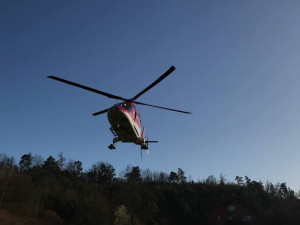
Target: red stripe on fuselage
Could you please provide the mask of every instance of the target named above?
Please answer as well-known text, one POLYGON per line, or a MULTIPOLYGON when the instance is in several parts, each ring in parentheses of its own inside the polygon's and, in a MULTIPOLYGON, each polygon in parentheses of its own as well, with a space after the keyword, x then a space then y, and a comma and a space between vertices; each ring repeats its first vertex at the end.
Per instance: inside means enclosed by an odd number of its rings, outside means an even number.
POLYGON ((138 126, 140 129, 141 127, 141 123, 135 118, 133 114, 128 111, 128 110, 124 108, 119 106, 118 109, 128 114, 132 117, 134 121, 138 126))

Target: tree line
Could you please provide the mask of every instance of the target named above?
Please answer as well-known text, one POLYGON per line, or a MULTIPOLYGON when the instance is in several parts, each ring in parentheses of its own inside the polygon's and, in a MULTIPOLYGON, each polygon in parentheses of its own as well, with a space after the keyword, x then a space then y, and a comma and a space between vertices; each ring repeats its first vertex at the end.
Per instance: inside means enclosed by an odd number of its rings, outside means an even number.
POLYGON ((97 162, 84 172, 81 160, 69 160, 68 163, 61 152, 56 158, 50 156, 45 160, 40 156, 27 153, 22 156, 18 163, 14 158, 0 153, 0 224, 6 225, 23 224, 42 224, 49 225, 70 224, 74 225, 78 224, 138 224, 209 224, 212 210, 230 203, 240 203, 252 210, 256 216, 252 224, 300 224, 300 207, 299 196, 284 183, 273 184, 269 182, 264 184, 259 181, 252 180, 247 176, 235 176, 235 182, 228 182, 222 173, 218 179, 212 175, 200 181, 188 180, 184 171, 180 168, 169 173, 161 172, 154 172, 148 169, 142 169, 137 166, 127 166, 118 177, 114 168, 109 162, 97 162))

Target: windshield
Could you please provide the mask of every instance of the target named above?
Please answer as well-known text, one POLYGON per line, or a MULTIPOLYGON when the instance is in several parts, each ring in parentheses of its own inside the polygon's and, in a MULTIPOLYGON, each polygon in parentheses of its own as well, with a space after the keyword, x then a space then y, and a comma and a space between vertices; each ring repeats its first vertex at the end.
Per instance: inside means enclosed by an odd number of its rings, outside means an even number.
POLYGON ((127 109, 125 110, 129 111, 129 113, 133 114, 134 112, 134 111, 133 107, 129 104, 125 102, 120 104, 121 107, 127 109))

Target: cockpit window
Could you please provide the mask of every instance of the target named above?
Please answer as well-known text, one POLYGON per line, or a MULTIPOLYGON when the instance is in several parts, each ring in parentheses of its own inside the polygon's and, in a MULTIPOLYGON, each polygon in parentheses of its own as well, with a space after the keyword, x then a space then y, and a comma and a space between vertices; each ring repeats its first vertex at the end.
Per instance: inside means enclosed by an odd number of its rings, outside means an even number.
POLYGON ((130 113, 134 113, 134 111, 133 107, 129 104, 125 102, 123 103, 121 103, 120 106, 124 108, 130 112, 130 113))
POLYGON ((137 112, 136 117, 136 118, 141 124, 141 118, 139 114, 137 112))
POLYGON ((122 103, 118 103, 113 106, 117 107, 121 107, 125 109, 131 113, 141 124, 141 117, 138 113, 134 106, 132 106, 128 103, 124 102, 122 103))

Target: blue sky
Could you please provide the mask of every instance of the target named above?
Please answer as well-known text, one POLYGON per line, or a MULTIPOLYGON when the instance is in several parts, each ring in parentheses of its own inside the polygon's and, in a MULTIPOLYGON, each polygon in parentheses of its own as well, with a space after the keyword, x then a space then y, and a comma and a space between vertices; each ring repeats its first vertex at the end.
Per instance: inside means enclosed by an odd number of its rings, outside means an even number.
POLYGON ((196 180, 223 173, 229 181, 233 181, 236 175, 242 176, 246 175, 255 180, 285 182, 295 190, 299 190, 300 152, 300 75, 300 28, 300 1, 176 1, 21 1, 0 1, 0 103, 0 151, 18 159, 25 153, 30 152, 46 157, 50 155, 56 157, 61 151, 68 159, 81 160, 86 169, 98 161, 110 162, 118 171, 126 168, 127 164, 164 172, 176 171, 179 167, 196 180), (130 98, 147 86, 172 65, 176 66, 176 71, 153 89, 138 99, 143 102, 190 111, 192 116, 146 107, 138 106, 149 139, 159 140, 159 144, 152 144, 150 154, 142 159, 138 148, 130 144, 117 144, 117 151, 109 151, 106 146, 111 143, 112 137, 106 115, 94 117, 90 114, 111 106, 117 101, 48 79, 46 75, 54 75, 114 94, 130 98))

